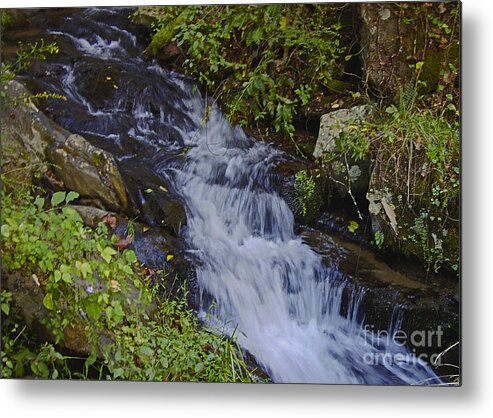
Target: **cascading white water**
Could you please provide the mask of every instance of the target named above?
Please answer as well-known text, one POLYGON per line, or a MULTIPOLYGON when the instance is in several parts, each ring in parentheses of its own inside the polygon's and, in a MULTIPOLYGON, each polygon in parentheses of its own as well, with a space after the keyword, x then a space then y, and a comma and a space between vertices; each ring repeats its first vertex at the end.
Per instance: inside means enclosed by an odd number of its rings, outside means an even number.
MULTIPOLYGON (((235 330, 242 346, 251 352, 276 382, 364 383, 385 384, 416 383, 430 377, 431 372, 422 362, 411 367, 405 364, 376 365, 365 364, 365 360, 380 353, 406 354, 406 350, 387 340, 378 345, 370 344, 365 332, 356 318, 359 303, 356 299, 348 315, 342 316, 340 310, 344 286, 336 271, 324 269, 319 255, 294 234, 294 218, 286 203, 273 191, 269 171, 279 152, 269 145, 251 140, 238 128, 232 128, 217 108, 213 108, 208 121, 195 132, 190 133, 186 142, 191 148, 187 155, 187 162, 176 178, 176 188, 183 196, 188 208, 188 223, 187 236, 192 247, 198 250, 202 263, 197 272, 199 284, 207 294, 212 296, 215 306, 214 312, 231 332, 235 330)), ((201 99, 189 100, 191 116, 197 121, 202 120, 205 110, 201 99)))
MULTIPOLYGON (((270 145, 248 138, 240 128, 233 128, 215 106, 209 107, 200 96, 176 74, 165 72, 155 64, 150 65, 137 56, 129 56, 119 41, 88 33, 86 38, 58 31, 59 35, 69 37, 83 55, 113 63, 123 59, 136 74, 147 77, 140 94, 134 94, 128 116, 130 121, 124 129, 114 128, 115 115, 107 110, 96 109, 78 91, 73 67, 62 64, 61 92, 88 112, 92 126, 103 126, 107 131, 91 132, 119 145, 122 137, 129 136, 143 146, 178 150, 183 142, 188 149, 184 163, 177 166, 168 164, 167 160, 153 162, 155 171, 172 184, 174 190, 185 202, 188 220, 185 238, 202 263, 197 268, 197 277, 202 293, 202 314, 209 312, 210 304, 214 304, 209 323, 235 335, 242 346, 252 354, 276 382, 362 383, 381 384, 413 384, 438 381, 429 366, 411 356, 408 349, 398 345, 390 339, 376 340, 362 326, 357 314, 361 294, 354 294, 345 315, 341 314, 345 285, 341 272, 323 267, 320 256, 294 234, 294 218, 288 206, 274 190, 271 169, 283 154, 270 145), (163 102, 154 103, 167 96, 162 91, 164 85, 172 85, 182 99, 167 104, 174 112, 165 111, 163 102), (393 360, 389 362, 374 361, 381 355, 386 355, 393 360), (172 124, 174 137, 161 135, 172 124), (182 123, 174 123, 174 113, 180 113, 182 123), (157 117, 153 113, 152 106, 159 108, 157 117), (101 121, 99 125, 92 122, 95 118, 101 121), (148 80, 152 77, 158 77, 154 83, 148 80)), ((114 33, 115 39, 126 38, 135 47, 135 38, 127 31, 102 22, 97 22, 109 34, 114 33)), ((113 108, 124 114, 128 96, 120 96, 113 108)), ((91 20, 95 13, 86 13, 91 20)), ((127 155, 119 155, 121 162, 127 155)))

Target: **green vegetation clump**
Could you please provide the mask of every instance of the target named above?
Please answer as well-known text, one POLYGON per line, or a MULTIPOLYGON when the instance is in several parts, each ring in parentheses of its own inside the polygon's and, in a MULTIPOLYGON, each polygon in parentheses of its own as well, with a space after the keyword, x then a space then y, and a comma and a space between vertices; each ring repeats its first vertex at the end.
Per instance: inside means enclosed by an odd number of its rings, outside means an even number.
POLYGON ((456 116, 457 112, 453 103, 448 103, 440 114, 436 114, 429 110, 419 107, 390 106, 386 110, 391 114, 381 122, 380 132, 385 132, 385 140, 379 142, 379 147, 375 152, 375 163, 373 184, 382 190, 386 187, 394 193, 393 201, 400 215, 404 237, 419 247, 427 270, 437 272, 444 265, 457 272, 459 263, 459 248, 460 164, 459 122, 456 116))
POLYGON ((10 24, 12 20, 12 18, 8 10, 4 9, 0 9, 0 15, 1 29, 4 31, 10 24))
POLYGON ((201 326, 185 301, 159 296, 158 288, 150 286, 145 267, 139 264, 134 251, 117 247, 118 237, 109 235, 108 226, 103 222, 95 229, 86 227, 78 213, 68 205, 79 197, 75 192, 55 192, 49 201, 40 195, 35 196, 36 189, 9 184, 8 178, 3 174, 1 244, 3 277, 16 276, 40 289, 45 313, 42 323, 52 337, 37 343, 23 326, 20 314, 23 308, 15 305, 15 297, 9 289, 2 290, 2 377, 75 378, 176 381, 250 381, 254 378, 247 369, 238 346, 234 340, 201 326), (63 345, 88 353, 87 357, 67 355, 63 345), (76 359, 80 367, 74 371, 73 363, 76 359))
POLYGON ((385 218, 388 224, 395 224, 392 228, 378 230, 373 239, 379 249, 384 246, 418 256, 424 260, 426 270, 437 272, 444 266, 457 272, 459 263, 459 252, 460 158, 459 128, 458 113, 451 96, 446 97, 439 114, 426 108, 413 87, 400 90, 400 99, 398 105, 390 105, 370 121, 366 121, 361 127, 352 131, 352 135, 344 135, 339 138, 338 147, 340 154, 355 157, 354 150, 360 149, 360 145, 365 140, 372 160, 372 170, 369 193, 370 213, 385 218))
POLYGON ((16 59, 12 62, 8 62, 2 61, 1 68, 1 72, 0 85, 3 85, 14 78, 17 73, 28 68, 33 60, 45 60, 48 54, 57 54, 59 51, 59 46, 55 43, 46 43, 42 38, 39 41, 25 45, 20 44, 16 55, 16 59))
POLYGON ((185 50, 183 70, 194 76, 214 100, 219 100, 232 120, 240 124, 253 126, 261 122, 269 122, 276 132, 283 132, 292 137, 294 131, 293 120, 298 111, 312 101, 321 100, 342 73, 347 50, 342 41, 346 29, 341 22, 341 15, 346 5, 315 4, 279 5, 229 5, 151 8, 143 8, 136 13, 152 13, 157 19, 152 40, 147 51, 156 55, 172 41, 185 50))
POLYGON ((301 170, 295 173, 295 180, 294 187, 298 194, 298 198, 301 208, 302 215, 306 217, 309 207, 315 202, 313 202, 316 197, 316 184, 313 177, 309 174, 307 170, 301 170))

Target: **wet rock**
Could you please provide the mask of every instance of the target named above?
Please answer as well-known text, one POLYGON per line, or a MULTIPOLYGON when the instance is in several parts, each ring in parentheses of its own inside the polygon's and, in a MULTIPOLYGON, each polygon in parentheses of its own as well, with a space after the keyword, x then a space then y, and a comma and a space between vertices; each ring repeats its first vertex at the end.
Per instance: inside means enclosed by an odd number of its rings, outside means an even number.
MULTIPOLYGON (((182 229, 187 224, 186 210, 183 201, 173 189, 171 182, 165 180, 164 176, 157 175, 152 168, 152 164, 143 164, 142 157, 126 159, 125 163, 122 167, 122 171, 132 204, 136 208, 139 221, 153 227, 160 227, 178 238, 182 229)), ((169 156, 171 165, 173 157, 169 156)))
POLYGON ((285 161, 276 166, 274 171, 275 177, 275 184, 276 190, 288 205, 294 216, 296 221, 308 225, 313 225, 317 223, 323 210, 329 206, 331 199, 331 188, 325 171, 317 168, 312 168, 304 162, 296 160, 285 161))
POLYGON ((44 113, 40 111, 34 103, 29 99, 32 95, 22 84, 15 80, 11 80, 5 87, 7 111, 3 113, 2 128, 2 135, 10 140, 14 140, 21 144, 29 155, 33 163, 39 163, 45 161, 47 156, 47 150, 53 145, 62 143, 71 134, 47 117, 44 113))
POLYGON ((165 230, 161 228, 150 228, 141 224, 136 224, 134 227, 135 235, 132 243, 128 248, 134 250, 140 262, 155 272, 152 278, 154 283, 159 285, 162 294, 171 299, 186 297, 187 301, 191 307, 197 307, 198 286, 196 280, 196 269, 198 261, 194 256, 187 251, 182 241, 172 236, 165 230))
POLYGON ((425 347, 432 352, 439 352, 458 339, 458 330, 459 319, 458 305, 453 298, 453 284, 425 284, 413 277, 391 268, 384 262, 376 258, 372 252, 355 243, 344 240, 338 235, 331 235, 308 228, 300 228, 300 234, 303 240, 322 256, 324 264, 335 271, 341 272, 346 284, 346 289, 342 311, 346 312, 355 298, 360 297, 359 316, 372 331, 386 330, 398 321, 402 321, 401 329, 409 335, 415 331, 432 332, 440 328, 443 332, 441 346, 425 347))
POLYGON ((52 154, 53 161, 56 166, 55 172, 68 189, 79 192, 83 196, 88 196, 101 202, 103 207, 114 210, 125 212, 128 208, 128 200, 124 183, 113 156, 107 152, 92 145, 80 135, 72 134, 52 154))
POLYGON ((186 212, 182 202, 173 196, 169 196, 164 193, 154 192, 152 196, 147 196, 143 204, 143 212, 147 215, 146 217, 153 222, 158 222, 161 227, 165 227, 174 232, 175 235, 178 236, 183 226, 186 225, 186 212))
POLYGON ((54 165, 54 170, 58 178, 63 181, 65 188, 79 192, 81 196, 92 198, 99 202, 102 207, 123 212, 130 208, 125 186, 115 160, 111 154, 90 144, 86 139, 79 135, 71 133, 57 124, 40 111, 30 98, 32 94, 18 81, 12 80, 6 87, 7 100, 10 108, 3 118, 2 129, 7 141, 15 141, 20 144, 28 155, 32 165, 39 165, 46 162, 54 165))

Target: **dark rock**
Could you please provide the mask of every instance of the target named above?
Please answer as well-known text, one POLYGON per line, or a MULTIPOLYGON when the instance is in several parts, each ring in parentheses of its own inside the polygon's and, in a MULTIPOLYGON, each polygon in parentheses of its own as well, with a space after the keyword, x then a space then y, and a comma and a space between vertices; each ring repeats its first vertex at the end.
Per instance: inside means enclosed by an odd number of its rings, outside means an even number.
POLYGON ((296 221, 303 224, 312 225, 316 224, 323 210, 329 206, 331 198, 331 190, 326 172, 322 169, 313 169, 307 164, 299 160, 283 161, 275 167, 274 173, 276 174, 275 183, 276 190, 285 201, 293 213, 296 221), (310 187, 313 187, 313 193, 308 196, 303 189, 306 183, 310 183, 310 187))
POLYGON ((113 156, 104 150, 94 147, 80 135, 74 134, 69 136, 61 146, 54 150, 52 157, 53 162, 56 166, 55 171, 57 175, 65 184, 67 188, 78 192, 83 196, 88 196, 101 202, 103 207, 117 211, 126 212, 129 203, 124 183, 113 156))
POLYGON ((3 132, 7 141, 15 141, 24 148, 32 165, 39 165, 47 162, 55 165, 54 170, 58 178, 64 182, 66 188, 79 192, 83 196, 95 199, 103 207, 124 212, 129 209, 129 203, 125 186, 113 156, 107 152, 92 145, 80 135, 72 134, 57 124, 40 111, 32 101, 30 92, 20 83, 14 80, 6 86, 6 92, 11 107, 4 117, 2 126, 3 132))

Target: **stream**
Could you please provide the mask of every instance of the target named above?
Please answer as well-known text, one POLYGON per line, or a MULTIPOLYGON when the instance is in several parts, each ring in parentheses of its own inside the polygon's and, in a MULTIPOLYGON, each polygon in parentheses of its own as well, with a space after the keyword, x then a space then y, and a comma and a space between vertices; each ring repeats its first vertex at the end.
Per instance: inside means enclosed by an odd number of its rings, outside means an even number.
MULTIPOLYGON (((238 127, 232 127, 218 108, 198 92, 192 79, 162 68, 157 63, 144 60, 142 49, 127 19, 128 9, 82 9, 67 15, 45 19, 43 30, 58 42, 61 52, 34 67, 22 77, 30 88, 66 95, 67 101, 50 100, 45 109, 64 128, 82 135, 95 145, 110 151, 115 157, 124 176, 133 186, 131 196, 137 207, 143 207, 147 198, 145 179, 148 175, 160 179, 162 187, 182 202, 186 210, 187 224, 180 233, 190 253, 197 259, 198 308, 200 317, 212 327, 237 338, 241 346, 250 353, 275 382, 363 384, 404 384, 441 383, 429 364, 412 356, 410 349, 396 343, 390 338, 378 338, 365 327, 360 305, 363 293, 352 293, 346 309, 341 309, 346 285, 343 274, 336 268, 325 266, 319 254, 294 233, 295 221, 289 207, 275 190, 273 168, 287 157, 283 152, 272 145, 249 137, 238 127), (390 362, 372 361, 384 356, 394 359, 390 362)), ((397 320, 388 326, 394 330, 400 326, 397 320)))

